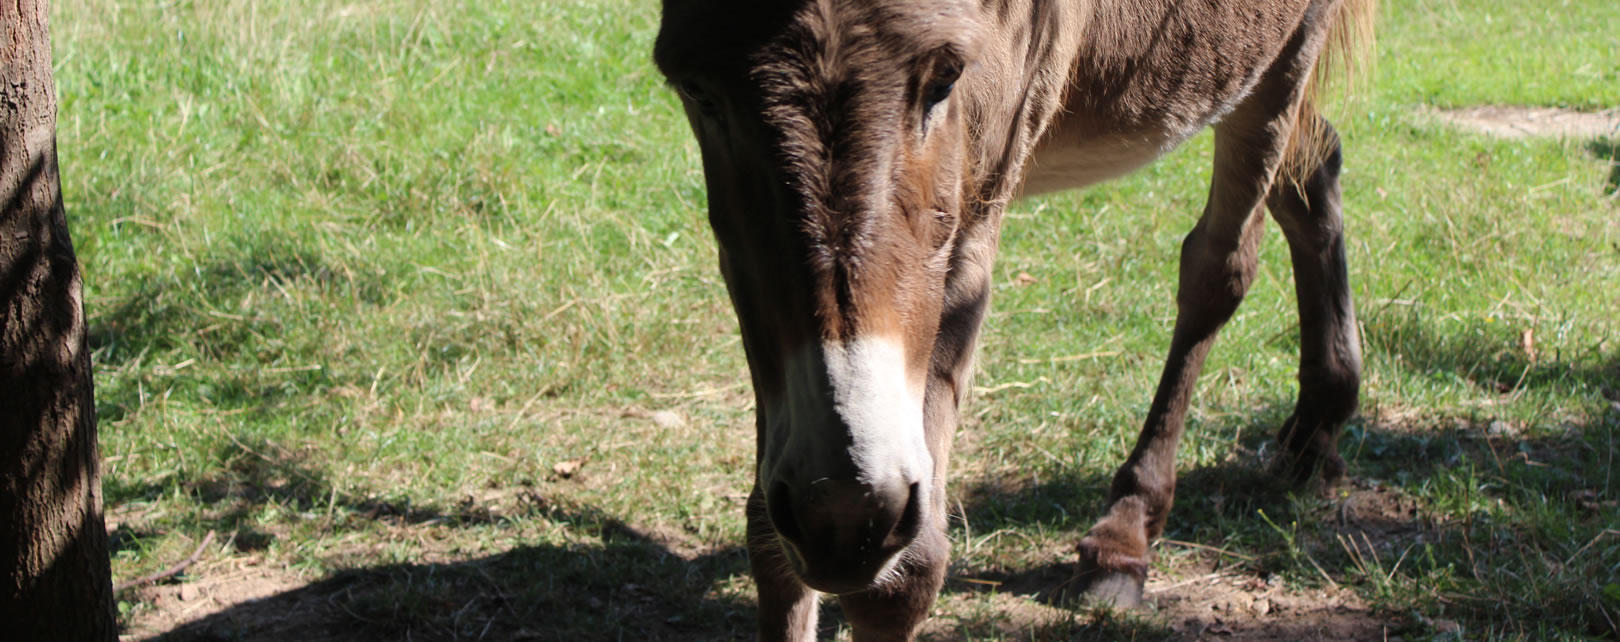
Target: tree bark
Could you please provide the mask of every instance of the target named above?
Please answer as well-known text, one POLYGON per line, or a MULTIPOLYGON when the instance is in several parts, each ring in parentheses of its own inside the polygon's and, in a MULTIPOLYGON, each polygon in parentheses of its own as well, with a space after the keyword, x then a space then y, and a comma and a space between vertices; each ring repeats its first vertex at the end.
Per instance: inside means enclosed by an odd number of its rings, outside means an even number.
POLYGON ((55 143, 56 101, 51 66, 47 0, 0 0, 0 637, 13 640, 116 640, 117 632, 103 518, 90 361, 86 343, 80 273, 68 233, 60 190, 55 143))

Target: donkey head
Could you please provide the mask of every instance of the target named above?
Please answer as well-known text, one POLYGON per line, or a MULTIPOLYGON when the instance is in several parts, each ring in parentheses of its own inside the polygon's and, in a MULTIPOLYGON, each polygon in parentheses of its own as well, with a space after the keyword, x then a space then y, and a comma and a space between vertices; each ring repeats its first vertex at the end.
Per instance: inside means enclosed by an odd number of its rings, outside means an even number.
POLYGON ((979 31, 976 4, 956 1, 726 0, 666 0, 654 59, 680 97, 702 153, 712 227, 718 240, 721 266, 742 331, 757 398, 759 443, 756 491, 762 493, 769 521, 797 575, 813 588, 834 594, 863 590, 885 576, 927 523, 943 523, 937 476, 943 474, 943 439, 925 429, 925 402, 968 165, 961 86, 970 80, 979 31))

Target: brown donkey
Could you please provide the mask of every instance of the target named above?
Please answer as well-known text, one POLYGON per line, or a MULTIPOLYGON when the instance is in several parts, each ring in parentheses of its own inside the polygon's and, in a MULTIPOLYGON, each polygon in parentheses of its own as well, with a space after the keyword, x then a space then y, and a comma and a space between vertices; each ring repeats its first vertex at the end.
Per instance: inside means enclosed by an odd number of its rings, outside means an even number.
POLYGON ((989 302, 991 268, 1005 204, 1022 194, 1084 186, 1132 171, 1213 124, 1216 132, 1213 178, 1204 212, 1182 246, 1177 319, 1167 362, 1138 444, 1113 481, 1108 512, 1079 543, 1081 581, 1091 595, 1125 606, 1140 601, 1151 541, 1162 532, 1175 490, 1175 455, 1195 378, 1220 326, 1232 315, 1254 277, 1264 209, 1269 209, 1290 243, 1301 318, 1300 394, 1294 414, 1281 426, 1279 471, 1295 482, 1342 476, 1346 467, 1336 451, 1337 431, 1356 408, 1361 360, 1344 259, 1337 136, 1311 107, 1312 78, 1324 51, 1364 41, 1372 0, 666 0, 654 58, 682 100, 701 149, 720 264, 739 320, 757 401, 757 471, 747 510, 750 560, 758 587, 761 635, 765 639, 813 640, 819 593, 837 594, 858 640, 910 639, 943 583, 947 560, 945 483, 949 448, 971 375, 975 342, 989 302))

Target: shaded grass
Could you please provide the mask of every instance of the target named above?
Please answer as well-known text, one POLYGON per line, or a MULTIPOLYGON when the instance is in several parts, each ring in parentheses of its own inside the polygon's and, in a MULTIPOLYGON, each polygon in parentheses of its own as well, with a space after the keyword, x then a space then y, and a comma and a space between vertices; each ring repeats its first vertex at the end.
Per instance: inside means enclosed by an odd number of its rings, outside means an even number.
MULTIPOLYGON (((645 1, 280 3, 62 1, 54 19, 65 198, 84 265, 117 576, 126 578, 168 566, 211 528, 223 537, 200 576, 252 559, 313 582, 264 606, 232 611, 172 635, 268 635, 269 606, 309 605, 305 638, 636 637, 713 640, 750 632, 752 590, 741 560, 741 499, 750 484, 752 419, 745 366, 706 227, 697 154, 675 105, 647 60, 658 15, 645 1)), ((1620 105, 1620 55, 1600 0, 1506 11, 1491 2, 1386 2, 1376 89, 1360 109, 1335 121, 1347 142, 1346 196, 1352 274, 1367 359, 1363 405, 1342 446, 1363 491, 1401 508, 1393 518, 1340 520, 1346 499, 1282 494, 1255 471, 1292 404, 1297 343, 1286 247, 1277 233, 1264 241, 1259 278, 1206 365, 1184 445, 1182 492, 1166 538, 1231 549, 1255 560, 1238 568, 1297 588, 1344 582, 1411 636, 1455 619, 1467 638, 1611 638, 1620 554, 1612 463, 1619 412, 1620 227, 1612 141, 1500 141, 1437 128, 1414 115, 1418 107, 1502 103, 1598 108, 1620 105), (1368 530, 1380 550, 1352 553, 1339 538, 1368 530)), ((1169 338, 1177 247, 1205 197, 1211 143, 1207 137, 1113 185, 1015 204, 1009 214, 974 399, 956 454, 953 576, 996 580, 1037 595, 1063 582, 1069 547, 1100 513, 1109 477, 1134 440, 1169 338)), ((1181 636, 1163 620, 1071 611, 1054 621, 1009 622, 1007 596, 953 581, 941 616, 969 639, 1148 639, 1181 636)), ((125 594, 125 622, 135 626, 162 613, 149 595, 125 594)), ((1158 571, 1169 574, 1203 559, 1165 545, 1158 571)))

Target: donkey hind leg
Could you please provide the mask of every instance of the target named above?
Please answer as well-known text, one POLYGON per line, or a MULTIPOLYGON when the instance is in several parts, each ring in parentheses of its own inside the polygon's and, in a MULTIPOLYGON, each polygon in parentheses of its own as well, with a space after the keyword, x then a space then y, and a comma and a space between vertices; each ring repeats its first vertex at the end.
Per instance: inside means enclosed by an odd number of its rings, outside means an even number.
POLYGON ((1078 587, 1089 599, 1130 608, 1140 604, 1147 571, 1149 542, 1162 532, 1174 498, 1176 453, 1190 397, 1203 362, 1221 326, 1231 317, 1247 292, 1256 271, 1256 253, 1264 228, 1263 202, 1282 157, 1299 94, 1292 73, 1272 77, 1216 127, 1212 183, 1203 216, 1182 243, 1177 300, 1178 312, 1169 352, 1150 410, 1133 452, 1113 478, 1108 512, 1079 543, 1078 587))
POLYGON ((759 640, 771 642, 813 642, 816 638, 816 629, 819 611, 819 594, 798 580, 785 556, 768 518, 762 491, 756 487, 750 496, 747 509, 747 538, 751 570, 757 586, 759 606, 759 640))
POLYGON ((1345 473, 1345 465, 1336 448, 1339 429, 1356 410, 1361 359, 1356 320, 1347 276, 1339 184, 1341 152, 1336 133, 1324 121, 1320 129, 1331 152, 1297 184, 1278 180, 1267 197, 1267 206, 1287 237, 1294 269, 1301 337, 1299 376, 1300 391, 1295 411, 1284 423, 1277 438, 1284 450, 1275 462, 1276 469, 1296 484, 1303 484, 1319 471, 1324 482, 1333 483, 1345 473))

